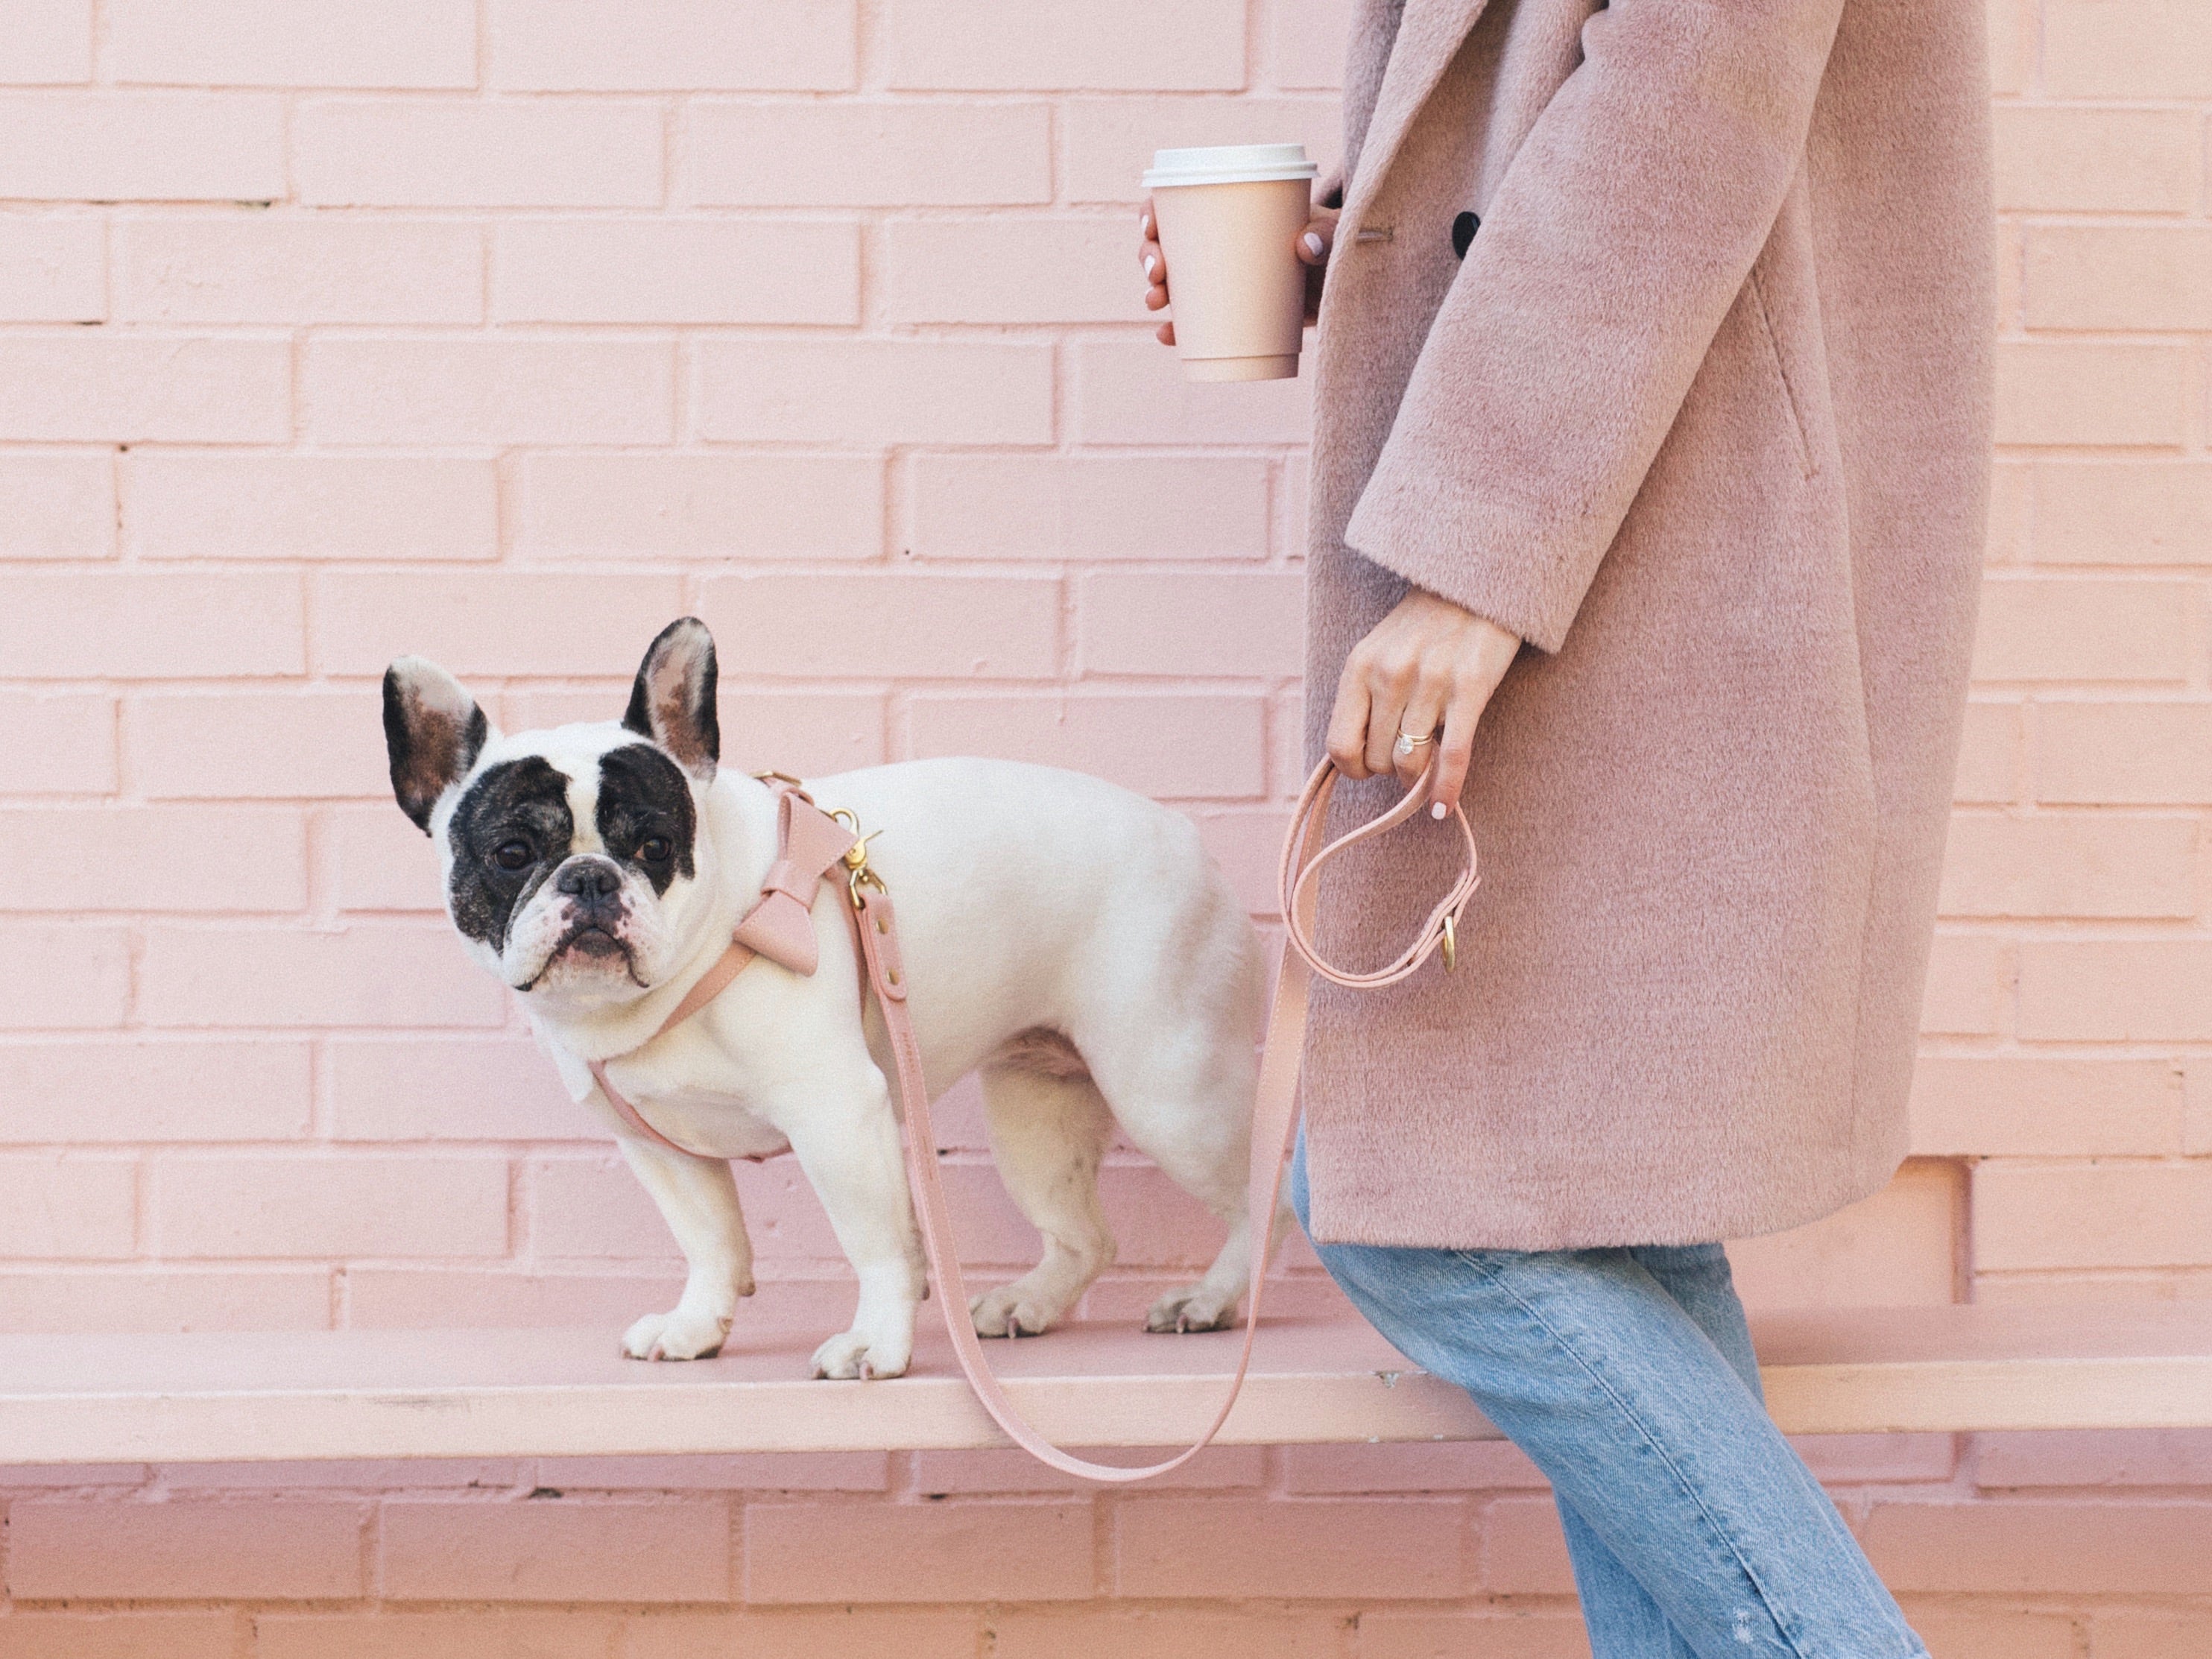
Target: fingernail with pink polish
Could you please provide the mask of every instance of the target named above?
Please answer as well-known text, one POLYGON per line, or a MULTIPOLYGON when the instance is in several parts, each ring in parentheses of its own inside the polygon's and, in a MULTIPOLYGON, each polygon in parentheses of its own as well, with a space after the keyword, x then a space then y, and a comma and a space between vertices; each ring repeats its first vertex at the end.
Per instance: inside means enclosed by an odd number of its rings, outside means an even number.
POLYGON ((1448 807, 1443 802, 1437 802, 1431 806, 1431 816, 1437 820, 1443 820, 1448 815, 1448 807))

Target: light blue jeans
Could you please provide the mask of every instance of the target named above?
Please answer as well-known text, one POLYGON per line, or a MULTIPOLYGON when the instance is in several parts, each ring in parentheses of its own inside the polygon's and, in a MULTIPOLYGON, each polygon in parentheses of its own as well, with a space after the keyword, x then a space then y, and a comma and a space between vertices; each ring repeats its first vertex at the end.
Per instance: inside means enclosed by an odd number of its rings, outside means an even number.
MULTIPOLYGON (((1325 1267, 1370 1323, 1418 1365, 1465 1389, 1494 1424, 1530 1456, 1553 1484, 1595 1659, 1924 1659, 1926 1653, 1821 1487, 1766 1414, 1747 1326, 1720 1244, 1529 1252, 1328 1245, 1316 1247, 1325 1267)), ((1303 1135, 1291 1172, 1291 1197, 1303 1224, 1310 1215, 1303 1135)))

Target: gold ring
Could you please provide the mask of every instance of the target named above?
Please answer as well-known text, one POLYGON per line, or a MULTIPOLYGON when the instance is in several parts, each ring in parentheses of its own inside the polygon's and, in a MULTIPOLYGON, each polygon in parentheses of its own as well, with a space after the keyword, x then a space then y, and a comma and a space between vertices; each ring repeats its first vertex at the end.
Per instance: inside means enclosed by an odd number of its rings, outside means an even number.
POLYGON ((1393 753, 1401 758, 1411 756, 1419 747, 1431 744, 1433 740, 1433 735, 1416 737, 1401 730, 1398 733, 1393 753))

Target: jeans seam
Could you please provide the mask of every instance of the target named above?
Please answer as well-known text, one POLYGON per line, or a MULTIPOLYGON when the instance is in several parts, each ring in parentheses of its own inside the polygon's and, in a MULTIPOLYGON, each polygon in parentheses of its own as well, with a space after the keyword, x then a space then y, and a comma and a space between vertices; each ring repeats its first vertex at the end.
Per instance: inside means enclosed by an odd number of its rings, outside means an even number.
POLYGON ((1455 1254, 1474 1271, 1498 1286, 1566 1353, 1595 1386, 1609 1400, 1656 1455, 1717 1537, 1721 1540, 1771 1620, 1778 1635, 1796 1659, 1810 1659, 1784 1623, 1781 1614, 1738 1548, 1729 1531, 1711 1510, 1662 1443, 1627 1401, 1547 1318, 1491 1265, 1478 1259, 1474 1252, 1462 1251, 1455 1254))

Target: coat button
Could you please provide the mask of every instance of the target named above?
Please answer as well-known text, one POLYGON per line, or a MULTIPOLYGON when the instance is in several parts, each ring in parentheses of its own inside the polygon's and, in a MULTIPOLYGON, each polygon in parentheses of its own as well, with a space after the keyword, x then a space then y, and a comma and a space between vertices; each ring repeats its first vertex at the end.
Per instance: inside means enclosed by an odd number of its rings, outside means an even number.
POLYGON ((1451 228, 1451 241, 1455 256, 1463 260, 1481 222, 1478 216, 1471 211, 1462 211, 1454 219, 1451 228))

